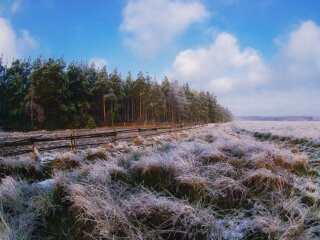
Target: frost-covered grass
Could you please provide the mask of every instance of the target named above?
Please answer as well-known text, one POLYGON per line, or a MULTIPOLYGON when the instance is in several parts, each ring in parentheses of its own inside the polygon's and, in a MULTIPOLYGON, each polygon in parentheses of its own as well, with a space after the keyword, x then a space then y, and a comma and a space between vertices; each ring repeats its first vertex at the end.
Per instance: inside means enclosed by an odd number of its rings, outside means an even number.
POLYGON ((247 130, 256 132, 271 133, 280 136, 285 136, 304 139, 314 140, 320 142, 320 122, 316 121, 312 122, 313 121, 237 121, 233 124, 237 127, 247 130))
POLYGON ((313 239, 320 236, 320 190, 319 179, 310 173, 311 168, 308 157, 299 151, 294 151, 266 142, 261 142, 246 134, 235 134, 232 124, 211 125, 204 128, 148 138, 137 137, 131 141, 110 143, 98 148, 80 151, 54 154, 39 162, 34 162, 18 159, 1 159, 1 165, 28 168, 35 165, 42 171, 46 171, 45 179, 34 179, 31 174, 20 175, 2 172, 0 187, 0 239, 7 239, 313 239))

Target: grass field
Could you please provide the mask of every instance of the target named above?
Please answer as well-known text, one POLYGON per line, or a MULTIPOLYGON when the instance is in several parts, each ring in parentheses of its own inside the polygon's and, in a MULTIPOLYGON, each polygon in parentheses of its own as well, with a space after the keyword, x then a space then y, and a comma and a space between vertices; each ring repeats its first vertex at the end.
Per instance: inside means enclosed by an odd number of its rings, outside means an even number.
POLYGON ((115 142, 95 148, 70 152, 41 153, 41 159, 35 159, 30 155, 15 157, 0 158, 1 183, 0 188, 0 239, 289 239, 320 239, 320 227, 319 148, 317 144, 320 137, 313 129, 313 125, 309 123, 300 123, 296 125, 289 123, 235 122, 226 124, 205 126, 201 128, 145 138, 137 137, 131 141, 115 142))
POLYGON ((238 127, 250 130, 251 131, 270 133, 281 136, 287 136, 291 137, 307 139, 309 140, 320 141, 320 121, 239 121, 234 124, 238 127))

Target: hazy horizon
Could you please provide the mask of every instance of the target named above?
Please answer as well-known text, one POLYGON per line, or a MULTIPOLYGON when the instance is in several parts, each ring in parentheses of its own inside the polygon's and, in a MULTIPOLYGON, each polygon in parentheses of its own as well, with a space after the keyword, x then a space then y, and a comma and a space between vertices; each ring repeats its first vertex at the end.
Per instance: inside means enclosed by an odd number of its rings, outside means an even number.
POLYGON ((220 103, 230 109, 235 116, 320 116, 320 79, 320 18, 319 14, 320 2, 295 0, 290 2, 269 0, 256 1, 242 0, 159 0, 155 1, 143 0, 127 0, 97 1, 93 4, 87 1, 38 0, 34 1, 14 0, 0 0, 0 53, 9 63, 13 58, 36 57, 40 55, 46 58, 64 56, 67 62, 82 60, 91 63, 95 63, 97 67, 107 66, 109 72, 117 67, 124 75, 130 69, 135 76, 141 69, 161 81, 164 74, 181 83, 188 83, 194 89, 208 90, 216 95, 220 103))

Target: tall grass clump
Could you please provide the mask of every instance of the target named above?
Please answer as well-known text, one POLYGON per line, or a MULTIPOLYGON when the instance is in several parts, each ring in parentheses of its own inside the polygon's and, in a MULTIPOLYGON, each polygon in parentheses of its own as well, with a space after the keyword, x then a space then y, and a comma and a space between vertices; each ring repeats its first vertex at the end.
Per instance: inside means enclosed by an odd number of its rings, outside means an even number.
POLYGON ((50 215, 54 211, 56 206, 52 204, 51 192, 43 188, 36 183, 31 185, 24 181, 19 181, 9 176, 9 177, 4 178, 0 186, 0 210, 1 224, 0 224, 2 239, 33 239, 37 237, 38 230, 46 223, 46 217, 50 215))
POLYGON ((285 188, 289 186, 288 175, 282 174, 277 174, 267 169, 258 169, 256 170, 247 172, 243 180, 243 184, 253 191, 255 192, 262 193, 268 191, 281 191, 285 188))
POLYGON ((166 159, 159 155, 154 155, 150 157, 149 156, 142 159, 132 164, 130 170, 134 179, 137 183, 141 183, 149 187, 160 190, 164 188, 168 188, 174 184, 174 177, 178 174, 178 170, 174 163, 170 160, 166 159))
POLYGON ((27 177, 36 179, 40 179, 43 175, 44 174, 40 171, 42 170, 38 162, 37 162, 33 159, 29 157, 22 157, 14 158, 8 157, 6 158, 0 157, 0 178, 3 176, 23 177, 27 177))
POLYGON ((137 229, 139 229, 139 233, 140 239, 154 239, 155 235, 163 239, 219 239, 219 232, 215 224, 215 219, 211 210, 207 209, 200 209, 191 206, 177 199, 162 197, 156 194, 150 193, 143 193, 143 192, 131 196, 127 199, 123 201, 124 208, 127 216, 133 226, 137 229))

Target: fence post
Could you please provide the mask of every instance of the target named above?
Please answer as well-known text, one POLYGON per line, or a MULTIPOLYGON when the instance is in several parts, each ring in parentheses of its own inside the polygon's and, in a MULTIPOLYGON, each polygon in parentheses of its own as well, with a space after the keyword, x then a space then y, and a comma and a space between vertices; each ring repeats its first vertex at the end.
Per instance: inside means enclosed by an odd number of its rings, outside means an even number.
POLYGON ((71 131, 70 136, 70 140, 71 150, 74 151, 76 149, 74 135, 74 131, 71 131))
POLYGON ((75 137, 74 132, 75 131, 72 131, 73 135, 73 146, 75 151, 76 149, 76 145, 74 135, 75 137))
POLYGON ((115 128, 113 133, 114 137, 112 139, 113 142, 116 142, 117 138, 117 132, 115 130, 115 128))
POLYGON ((36 147, 35 148, 35 144, 33 140, 32 143, 32 148, 33 156, 35 160, 39 160, 40 158, 40 154, 36 147))

